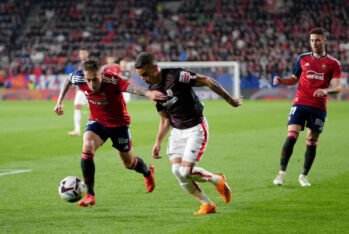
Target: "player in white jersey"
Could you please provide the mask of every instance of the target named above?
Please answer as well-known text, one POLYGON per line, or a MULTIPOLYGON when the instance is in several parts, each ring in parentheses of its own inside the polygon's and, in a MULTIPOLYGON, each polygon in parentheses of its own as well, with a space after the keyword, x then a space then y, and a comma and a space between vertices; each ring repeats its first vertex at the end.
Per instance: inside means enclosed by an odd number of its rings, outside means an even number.
MULTIPOLYGON (((74 128, 73 130, 68 132, 68 135, 73 136, 80 136, 81 134, 81 123, 82 115, 81 110, 82 106, 87 104, 87 100, 85 96, 81 90, 77 88, 76 87, 76 91, 74 99, 74 115, 73 120, 74 124, 74 128)), ((88 60, 89 56, 89 53, 87 49, 83 48, 79 50, 79 57, 81 61, 79 66, 79 70, 80 68, 81 64, 88 60)))

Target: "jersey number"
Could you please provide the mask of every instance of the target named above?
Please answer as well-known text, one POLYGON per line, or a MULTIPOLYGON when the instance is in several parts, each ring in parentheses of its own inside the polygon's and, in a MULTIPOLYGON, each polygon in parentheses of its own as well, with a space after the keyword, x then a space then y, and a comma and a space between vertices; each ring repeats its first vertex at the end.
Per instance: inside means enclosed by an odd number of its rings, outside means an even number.
POLYGON ((296 111, 297 107, 291 107, 289 115, 294 115, 294 114, 296 111))

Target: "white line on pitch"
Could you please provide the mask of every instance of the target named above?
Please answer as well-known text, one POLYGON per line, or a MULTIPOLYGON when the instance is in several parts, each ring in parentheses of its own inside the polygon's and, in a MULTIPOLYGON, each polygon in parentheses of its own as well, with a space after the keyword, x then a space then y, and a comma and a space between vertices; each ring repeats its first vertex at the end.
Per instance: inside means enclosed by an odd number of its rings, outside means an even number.
POLYGON ((0 173, 0 176, 3 176, 13 174, 25 173, 32 172, 32 170, 2 170, 7 172, 0 173))

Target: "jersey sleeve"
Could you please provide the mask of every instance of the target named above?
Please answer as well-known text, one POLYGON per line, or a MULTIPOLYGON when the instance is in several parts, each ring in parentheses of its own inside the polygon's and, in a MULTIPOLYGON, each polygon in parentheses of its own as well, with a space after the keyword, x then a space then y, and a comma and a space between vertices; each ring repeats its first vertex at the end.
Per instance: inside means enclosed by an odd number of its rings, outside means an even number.
POLYGON ((74 72, 69 75, 70 76, 70 80, 72 84, 78 86, 84 83, 86 83, 85 80, 83 72, 81 70, 77 70, 79 71, 74 72))
POLYGON ((179 72, 178 82, 182 84, 185 84, 191 86, 195 86, 197 77, 196 74, 196 73, 180 69, 179 72))
POLYGON ((336 79, 337 78, 341 78, 341 66, 339 61, 336 61, 334 66, 334 70, 333 73, 332 78, 336 79))
POLYGON ((299 56, 296 61, 295 67, 294 67, 293 71, 293 75, 295 75, 298 79, 301 75, 302 70, 301 66, 301 62, 300 64, 301 57, 299 56))
POLYGON ((120 89, 120 91, 125 92, 127 89, 129 85, 129 82, 123 79, 119 76, 118 77, 118 85, 120 89))

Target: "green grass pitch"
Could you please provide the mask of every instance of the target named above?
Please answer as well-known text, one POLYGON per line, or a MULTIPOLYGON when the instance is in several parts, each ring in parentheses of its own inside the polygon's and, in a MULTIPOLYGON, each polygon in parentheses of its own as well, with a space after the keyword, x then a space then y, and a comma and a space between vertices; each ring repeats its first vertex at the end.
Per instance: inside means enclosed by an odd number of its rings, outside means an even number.
MULTIPOLYGON (((325 128, 319 142, 317 158, 309 176, 312 187, 302 188, 298 183, 298 176, 303 164, 303 158, 305 147, 305 132, 301 133, 289 165, 286 184, 280 188, 271 184, 278 170, 280 150, 286 135, 286 123, 291 101, 245 101, 244 105, 238 108, 232 108, 223 101, 205 101, 205 111, 210 127, 210 140, 205 154, 199 165, 213 172, 224 172, 233 191, 233 201, 226 205, 210 183, 201 184, 202 189, 217 204, 217 214, 197 216, 191 214, 199 208, 199 203, 181 189, 171 172, 168 159, 165 154, 166 142, 162 146, 162 159, 156 160, 150 156, 158 124, 158 116, 150 101, 133 101, 127 105, 132 118, 131 130, 135 152, 147 162, 155 165, 157 186, 153 193, 146 194, 142 176, 125 169, 109 141, 97 151, 95 158, 96 168, 96 206, 91 208, 79 208, 76 203, 70 204, 59 198, 57 190, 60 180, 69 174, 81 177, 80 164, 80 155, 83 139, 68 137, 66 133, 72 128, 72 102, 65 102, 65 115, 58 117, 52 111, 55 103, 51 101, 0 101, 0 175, 10 170, 32 170, 26 173, 5 175, 0 176, 0 233, 218 233, 349 233, 349 143, 348 139, 349 125, 349 112, 348 103, 333 101, 328 103, 328 114, 325 128)), ((88 115, 85 107, 84 123, 88 115)))

